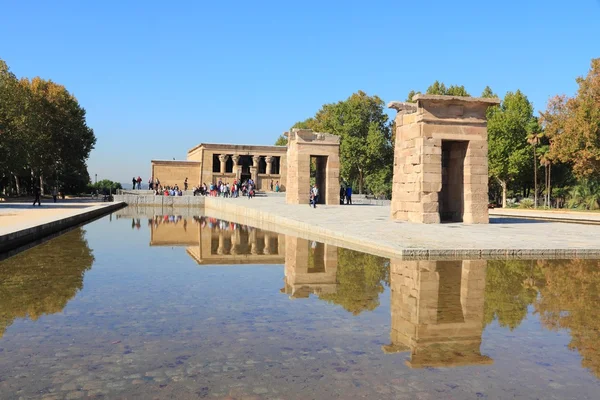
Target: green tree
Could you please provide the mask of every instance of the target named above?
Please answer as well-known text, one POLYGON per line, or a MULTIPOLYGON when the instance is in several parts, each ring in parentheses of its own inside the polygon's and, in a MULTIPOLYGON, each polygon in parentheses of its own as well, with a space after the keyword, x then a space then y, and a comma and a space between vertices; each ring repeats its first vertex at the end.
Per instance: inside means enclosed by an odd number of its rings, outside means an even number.
POLYGON ((506 207, 508 185, 518 176, 520 172, 525 170, 529 157, 526 139, 533 120, 533 106, 522 92, 518 90, 514 93, 508 92, 499 106, 488 108, 487 115, 488 143, 488 158, 490 178, 497 180, 502 190, 502 206, 506 207))
POLYGON ((498 98, 498 97, 489 86, 486 86, 483 91, 481 95, 481 97, 486 98, 498 98))
POLYGON ((276 145, 274 146, 287 146, 288 139, 285 135, 281 134, 277 139, 274 144, 276 145))
POLYGON ((408 93, 407 97, 406 102, 416 102, 413 99, 414 96, 418 94, 421 94, 421 92, 413 90, 412 90, 408 93))
MULTIPOLYGON (((296 123, 292 128, 301 128, 330 133, 340 136, 340 152, 341 174, 343 179, 348 182, 357 182, 359 193, 364 193, 365 183, 372 182, 379 191, 382 187, 381 183, 391 175, 386 172, 381 172, 382 168, 391 170, 393 162, 393 147, 391 139, 391 132, 387 115, 384 111, 384 102, 377 96, 368 96, 363 90, 351 95, 348 99, 334 103, 323 105, 313 118, 296 123)), ((385 183, 391 187, 391 178, 385 183)))
MULTIPOLYGON (((467 91, 464 86, 452 85, 448 87, 442 82, 437 80, 426 89, 426 94, 431 95, 440 95, 461 96, 470 97, 470 95, 467 91)), ((416 94, 420 94, 422 92, 411 90, 407 97, 407 102, 414 102, 413 98, 416 94)))

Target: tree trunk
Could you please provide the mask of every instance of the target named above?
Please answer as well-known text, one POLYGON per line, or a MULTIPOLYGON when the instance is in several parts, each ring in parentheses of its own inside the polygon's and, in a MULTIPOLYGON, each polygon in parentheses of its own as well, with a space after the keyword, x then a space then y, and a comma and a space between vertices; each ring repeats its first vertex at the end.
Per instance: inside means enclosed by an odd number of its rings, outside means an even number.
POLYGON ((549 163, 548 166, 548 184, 547 188, 548 204, 549 208, 552 208, 551 199, 551 163, 549 163))
POLYGON ((502 207, 505 208, 507 207, 507 182, 502 180, 498 179, 498 181, 502 189, 502 207))
POLYGON ((538 201, 537 180, 537 165, 536 148, 534 144, 533 149, 533 153, 534 179, 534 208, 537 208, 538 201))
POLYGON ((40 190, 41 196, 45 195, 44 194, 43 177, 41 174, 39 178, 40 190))
POLYGON ((359 194, 363 194, 363 174, 361 170, 359 168, 359 194))
POLYGON ((20 189, 20 181, 18 176, 17 175, 13 175, 15 179, 15 183, 16 191, 17 196, 19 196, 21 192, 20 189))

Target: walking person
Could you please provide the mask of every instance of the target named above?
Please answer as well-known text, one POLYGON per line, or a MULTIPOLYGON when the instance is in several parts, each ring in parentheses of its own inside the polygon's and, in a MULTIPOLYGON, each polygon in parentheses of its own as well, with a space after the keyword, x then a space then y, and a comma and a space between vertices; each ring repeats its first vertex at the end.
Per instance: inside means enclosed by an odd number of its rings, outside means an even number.
POLYGON ((349 185, 346 189, 346 204, 352 204, 352 187, 349 185))
POLYGON ((316 205, 318 202, 319 193, 317 185, 314 185, 312 189, 311 190, 311 196, 313 208, 316 208, 316 205))
POLYGON ((148 190, 153 190, 154 181, 153 177, 151 177, 148 182, 148 190))
POLYGON ((186 176, 184 183, 184 191, 187 191, 188 189, 188 179, 186 176))
POLYGON ((133 177, 132 180, 132 190, 135 190, 136 188, 137 181, 135 177, 133 177))
POLYGON ((344 203, 345 196, 346 192, 344 187, 342 186, 340 186, 340 205, 343 205, 344 203))
POLYGON ((271 179, 270 186, 270 191, 273 192, 274 185, 272 180, 271 179))
POLYGON ((57 198, 58 194, 56 187, 54 187, 52 192, 53 202, 55 203, 57 202, 57 198))
POLYGON ((137 179, 137 181, 136 179, 138 186, 138 190, 141 190, 141 187, 142 179, 139 175, 137 179))
POLYGON ((36 186, 34 189, 35 198, 33 204, 34 207, 37 201, 39 207, 40 205, 41 207, 41 199, 40 201, 41 192, 40 188, 36 186))

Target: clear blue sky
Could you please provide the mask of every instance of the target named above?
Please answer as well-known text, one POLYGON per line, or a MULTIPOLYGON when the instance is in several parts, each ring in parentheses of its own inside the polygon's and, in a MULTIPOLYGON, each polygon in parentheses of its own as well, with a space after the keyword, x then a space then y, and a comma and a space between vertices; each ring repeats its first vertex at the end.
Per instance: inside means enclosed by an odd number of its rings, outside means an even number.
POLYGON ((88 123, 94 130, 98 141, 89 161, 89 175, 126 182, 134 175, 148 179, 151 159, 184 159, 188 149, 201 142, 270 144, 294 123, 313 115, 322 104, 342 100, 359 89, 379 96, 385 101, 404 100, 410 89, 423 90, 437 78, 447 84, 464 84, 471 95, 478 95, 487 84, 498 94, 521 89, 533 102, 537 110, 543 109, 549 96, 560 93, 571 94, 576 90, 575 77, 586 74, 592 57, 600 57, 600 0, 461 1, 240 1, 5 1, 1 5, 0 54, 17 76, 48 78, 65 85, 87 110, 88 123))

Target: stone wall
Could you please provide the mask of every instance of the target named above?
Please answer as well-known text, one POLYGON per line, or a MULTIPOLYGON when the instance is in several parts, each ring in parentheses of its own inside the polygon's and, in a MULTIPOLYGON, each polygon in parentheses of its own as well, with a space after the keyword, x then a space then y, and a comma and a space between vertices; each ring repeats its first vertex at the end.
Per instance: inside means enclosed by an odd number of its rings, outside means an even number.
MULTIPOLYGON (((189 188, 198 185, 202 163, 193 161, 166 161, 152 160, 152 177, 155 179, 159 179, 160 183, 163 187, 168 186, 172 187, 178 185, 183 191, 185 178, 187 177, 189 188)), ((147 188, 147 180, 143 183, 143 187, 147 188)))

